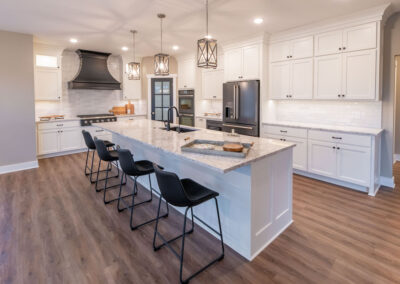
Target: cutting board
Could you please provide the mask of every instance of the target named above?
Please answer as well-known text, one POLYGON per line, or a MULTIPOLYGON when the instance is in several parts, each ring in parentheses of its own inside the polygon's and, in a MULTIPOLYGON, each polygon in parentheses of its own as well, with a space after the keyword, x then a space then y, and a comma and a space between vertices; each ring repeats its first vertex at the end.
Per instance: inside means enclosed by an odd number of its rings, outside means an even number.
POLYGON ((115 115, 119 115, 126 114, 126 108, 125 106, 121 107, 117 106, 115 106, 110 110, 109 111, 109 112, 114 114, 115 115))

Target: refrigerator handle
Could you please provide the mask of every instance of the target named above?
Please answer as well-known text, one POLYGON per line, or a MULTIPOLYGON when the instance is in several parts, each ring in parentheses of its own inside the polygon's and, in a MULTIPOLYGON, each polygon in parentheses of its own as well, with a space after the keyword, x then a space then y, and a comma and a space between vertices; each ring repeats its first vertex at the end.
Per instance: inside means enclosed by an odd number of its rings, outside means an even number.
POLYGON ((239 102, 240 98, 240 85, 237 85, 236 98, 236 104, 237 110, 236 108, 235 113, 236 119, 239 119, 240 115, 240 100, 239 102))
POLYGON ((233 118, 236 119, 236 84, 234 84, 233 97, 233 109, 234 113, 233 114, 233 118))

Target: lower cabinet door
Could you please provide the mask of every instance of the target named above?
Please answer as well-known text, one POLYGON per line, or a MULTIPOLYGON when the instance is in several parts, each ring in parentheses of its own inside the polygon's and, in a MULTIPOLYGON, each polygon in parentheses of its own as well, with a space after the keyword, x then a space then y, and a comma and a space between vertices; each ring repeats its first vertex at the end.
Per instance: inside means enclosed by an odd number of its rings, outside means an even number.
POLYGON ((310 140, 308 142, 308 166, 309 172, 329 177, 336 177, 337 161, 336 163, 337 155, 336 145, 335 143, 310 140))
POLYGON ((287 142, 295 143, 296 145, 293 150, 293 168, 305 171, 307 171, 307 140, 305 139, 290 137, 285 137, 282 139, 286 139, 287 142))
POLYGON ((371 153, 370 148, 362 147, 358 146, 342 145, 338 144, 337 149, 337 178, 341 179, 341 180, 365 186, 369 186, 371 163, 370 165, 371 157, 371 153))
POLYGON ((70 129, 62 129, 60 132, 60 151, 68 151, 72 150, 81 149, 82 147, 82 136, 81 129, 79 128, 72 128, 70 129))
POLYGON ((38 131, 38 155, 43 155, 58 152, 58 134, 59 136, 58 130, 40 130, 42 131, 38 131))

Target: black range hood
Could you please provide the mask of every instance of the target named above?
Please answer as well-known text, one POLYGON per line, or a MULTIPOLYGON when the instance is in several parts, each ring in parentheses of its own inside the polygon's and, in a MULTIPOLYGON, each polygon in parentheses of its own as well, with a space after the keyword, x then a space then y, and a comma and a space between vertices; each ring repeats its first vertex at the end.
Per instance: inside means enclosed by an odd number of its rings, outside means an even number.
POLYGON ((105 53, 93 51, 79 49, 75 52, 80 56, 80 67, 77 75, 72 81, 68 82, 68 89, 85 89, 108 90, 121 90, 121 83, 114 79, 110 73, 107 66, 107 60, 111 53, 105 53))

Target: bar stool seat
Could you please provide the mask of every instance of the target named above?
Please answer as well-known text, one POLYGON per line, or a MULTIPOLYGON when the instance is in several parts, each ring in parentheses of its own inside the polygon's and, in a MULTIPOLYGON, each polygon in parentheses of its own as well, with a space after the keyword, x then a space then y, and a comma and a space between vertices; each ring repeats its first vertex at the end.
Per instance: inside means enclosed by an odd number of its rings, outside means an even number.
POLYGON ((181 182, 189 201, 191 201, 184 205, 187 206, 195 206, 211 199, 218 196, 219 195, 218 193, 203 186, 196 182, 191 179, 181 179, 181 182))
MULTIPOLYGON (((119 160, 118 152, 116 150, 112 150, 108 152, 110 156, 111 157, 107 157, 109 158, 103 161, 106 161, 111 162, 119 160)), ((104 144, 108 145, 105 143, 104 143, 104 144)))

